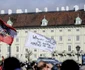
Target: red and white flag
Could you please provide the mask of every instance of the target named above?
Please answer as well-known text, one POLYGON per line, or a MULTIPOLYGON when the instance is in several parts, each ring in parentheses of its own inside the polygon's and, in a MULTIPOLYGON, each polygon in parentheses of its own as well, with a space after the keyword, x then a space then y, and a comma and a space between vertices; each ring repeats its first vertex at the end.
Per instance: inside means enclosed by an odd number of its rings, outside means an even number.
POLYGON ((15 29, 11 26, 9 25, 1 19, 0 20, 0 42, 3 42, 8 44, 11 45, 13 41, 15 35, 17 35, 17 33, 15 29))

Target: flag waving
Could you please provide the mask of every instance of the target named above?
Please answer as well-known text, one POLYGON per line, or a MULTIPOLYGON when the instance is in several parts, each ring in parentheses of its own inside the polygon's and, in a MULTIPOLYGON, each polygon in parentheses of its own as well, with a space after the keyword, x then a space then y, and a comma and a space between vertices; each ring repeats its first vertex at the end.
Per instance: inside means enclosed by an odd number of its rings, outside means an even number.
POLYGON ((1 19, 0 20, 0 42, 3 42, 8 44, 11 45, 13 41, 14 36, 17 34, 16 30, 11 26, 9 25, 1 19))

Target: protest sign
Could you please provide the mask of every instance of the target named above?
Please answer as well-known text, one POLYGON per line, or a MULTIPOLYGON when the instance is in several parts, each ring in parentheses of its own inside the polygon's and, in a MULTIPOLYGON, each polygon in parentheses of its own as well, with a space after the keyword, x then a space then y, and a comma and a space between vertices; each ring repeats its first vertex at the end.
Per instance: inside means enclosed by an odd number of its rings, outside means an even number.
POLYGON ((54 51, 54 50, 56 46, 56 41, 55 40, 44 36, 36 33, 30 32, 29 31, 26 41, 25 46, 28 47, 37 48, 42 50, 51 51, 51 52, 54 51))

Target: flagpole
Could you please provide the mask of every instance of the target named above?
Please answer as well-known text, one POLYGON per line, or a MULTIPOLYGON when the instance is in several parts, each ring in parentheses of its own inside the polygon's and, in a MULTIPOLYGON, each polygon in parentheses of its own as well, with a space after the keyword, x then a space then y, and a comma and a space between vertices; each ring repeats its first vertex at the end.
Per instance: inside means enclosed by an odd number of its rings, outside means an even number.
POLYGON ((9 57, 11 57, 11 45, 9 45, 9 57))

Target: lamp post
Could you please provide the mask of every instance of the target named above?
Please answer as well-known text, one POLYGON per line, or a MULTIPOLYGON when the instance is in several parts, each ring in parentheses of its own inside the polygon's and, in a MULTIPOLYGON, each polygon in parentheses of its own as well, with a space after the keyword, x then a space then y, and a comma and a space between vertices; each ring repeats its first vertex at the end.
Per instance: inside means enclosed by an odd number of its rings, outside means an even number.
POLYGON ((79 61, 79 56, 80 46, 76 46, 77 53, 78 63, 79 61))

